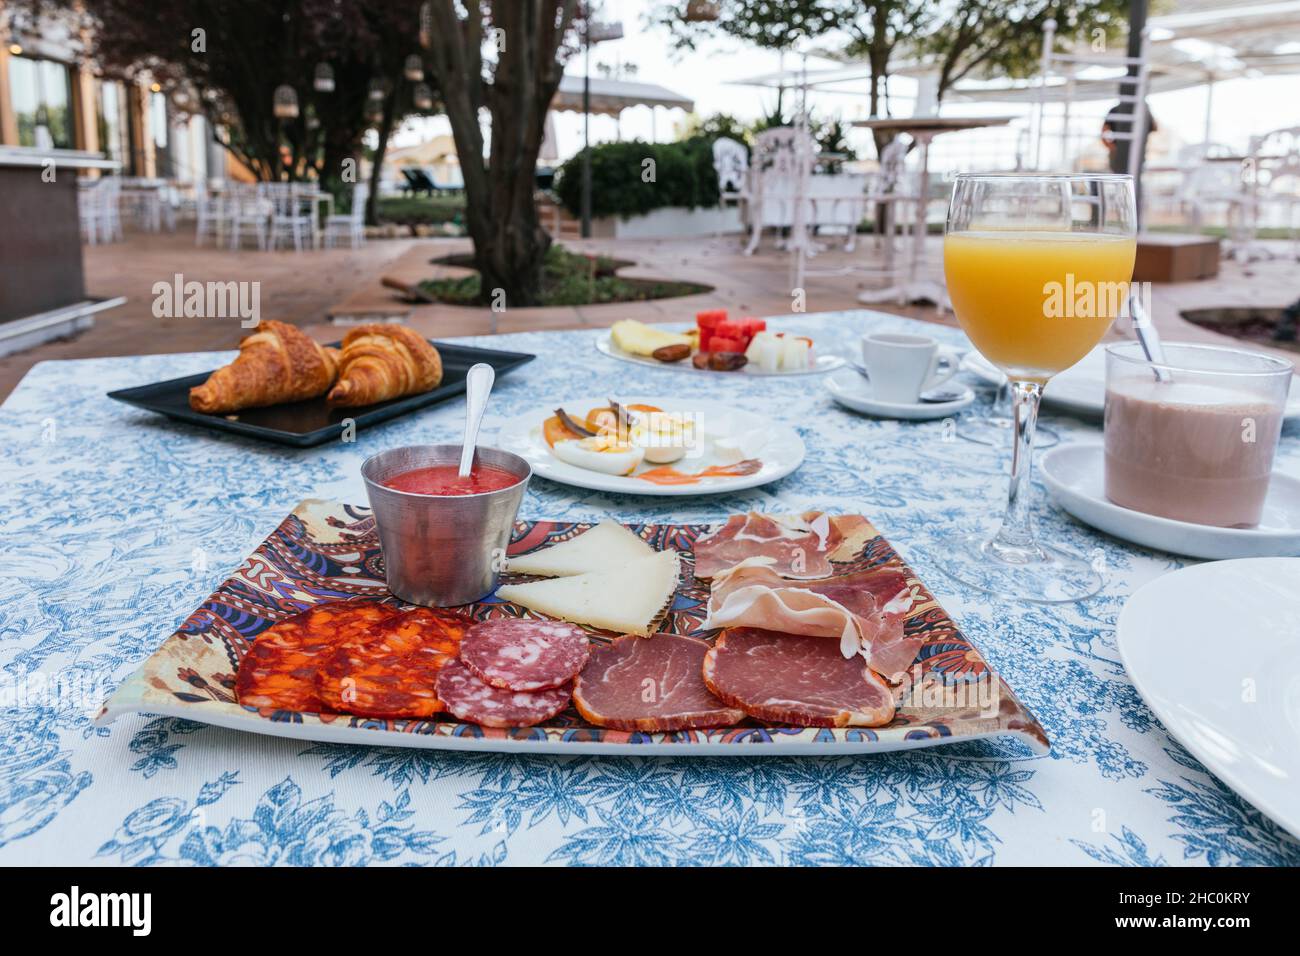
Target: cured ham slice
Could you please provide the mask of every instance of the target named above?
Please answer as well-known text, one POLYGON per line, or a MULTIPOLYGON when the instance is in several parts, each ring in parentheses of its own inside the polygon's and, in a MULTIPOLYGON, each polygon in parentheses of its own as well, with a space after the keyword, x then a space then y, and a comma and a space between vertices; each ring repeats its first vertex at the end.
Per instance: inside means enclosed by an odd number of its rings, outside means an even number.
POLYGON ((445 664, 457 657, 462 637, 471 622, 461 615, 445 610, 418 608, 397 614, 377 628, 374 639, 342 645, 323 666, 317 680, 320 697, 327 710, 367 717, 386 719, 431 717, 443 709, 435 689, 437 675, 445 664))
POLYGON ((319 670, 342 647, 377 639, 382 626, 402 613, 396 608, 376 602, 328 602, 281 621, 259 634, 241 662, 236 675, 235 688, 239 703, 246 706, 312 713, 335 709, 323 706, 318 687, 319 670))
POLYGON ((750 716, 770 724, 804 726, 846 727, 850 726, 875 727, 891 722, 896 709, 891 691, 860 657, 844 658, 832 642, 755 628, 744 627, 725 630, 705 655, 702 672, 707 687, 725 703, 742 709, 750 716))
POLYGON ((627 731, 662 732, 733 725, 746 716, 742 710, 728 706, 708 689, 701 674, 708 645, 704 640, 664 632, 648 638, 622 636, 609 645, 593 648, 589 661, 577 679, 573 694, 574 704, 585 719, 598 726, 627 731))
POLYGON ((588 660, 589 642, 586 632, 574 625, 558 622, 509 618, 500 618, 474 625, 466 635, 460 647, 460 659, 481 680, 495 687, 518 691, 535 691, 558 687, 573 680, 588 660))
POLYGON ((745 515, 734 515, 714 534, 695 543, 695 576, 700 579, 711 579, 749 559, 758 559, 785 577, 815 579, 831 575, 832 567, 829 557, 843 540, 841 533, 824 513, 810 511, 802 516, 774 516, 751 512, 745 515))
POLYGON ((565 709, 570 699, 572 685, 535 692, 521 692, 496 688, 482 681, 459 660, 449 662, 440 672, 437 679, 436 690, 446 709, 459 719, 473 722, 487 727, 502 728, 531 726, 555 716, 565 709))
POLYGON ((875 672, 890 676, 906 671, 924 642, 923 634, 906 635, 903 624, 913 600, 904 574, 892 569, 878 569, 813 580, 792 581, 779 576, 771 567, 756 560, 748 560, 713 579, 703 628, 759 626, 790 634, 838 639, 838 650, 845 658, 861 654, 875 672))

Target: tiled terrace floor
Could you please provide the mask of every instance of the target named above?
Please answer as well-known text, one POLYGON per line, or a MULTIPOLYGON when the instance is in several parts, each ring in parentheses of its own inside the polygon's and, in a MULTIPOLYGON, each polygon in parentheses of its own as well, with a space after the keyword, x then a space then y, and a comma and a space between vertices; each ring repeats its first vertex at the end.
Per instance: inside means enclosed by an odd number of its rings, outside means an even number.
MULTIPOLYGON (((411 310, 407 321, 432 337, 489 333, 493 318, 488 309, 432 305, 409 307, 397 303, 379 281, 385 273, 410 281, 455 271, 429 264, 429 260, 470 248, 466 240, 412 239, 373 241, 360 250, 265 253, 194 247, 190 233, 173 235, 128 234, 126 242, 85 248, 88 292, 96 296, 127 296, 127 304, 99 315, 93 328, 70 340, 55 342, 0 359, 0 398, 7 395, 31 366, 42 360, 126 354, 182 352, 234 348, 243 332, 237 319, 155 318, 153 285, 181 273, 187 281, 260 281, 262 316, 296 323, 321 340, 340 337, 341 330, 329 325, 329 315, 411 310)), ((641 303, 535 309, 507 309, 497 316, 497 331, 601 327, 628 316, 647 321, 689 321, 698 309, 723 306, 736 313, 769 316, 793 311, 789 257, 766 242, 754 257, 743 256, 738 237, 678 240, 592 240, 566 243, 575 250, 608 253, 637 262, 625 275, 692 280, 715 287, 709 294, 641 303)), ((1218 305, 1284 305, 1300 297, 1300 266, 1281 245, 1278 259, 1255 264, 1249 275, 1235 262, 1225 262, 1218 278, 1199 282, 1156 285, 1153 294, 1154 317, 1166 339, 1234 341, 1188 324, 1179 317, 1180 310, 1218 305)), ((807 279, 806 312, 859 308, 858 292, 884 284, 879 277, 851 274, 807 279)), ((867 237, 851 255, 832 249, 809 264, 818 269, 850 264, 866 267, 879 259, 867 237)), ((889 302, 872 308, 953 324, 951 313, 941 318, 933 307, 898 307, 889 302)), ((928 272, 939 274, 939 239, 931 238, 928 272)))

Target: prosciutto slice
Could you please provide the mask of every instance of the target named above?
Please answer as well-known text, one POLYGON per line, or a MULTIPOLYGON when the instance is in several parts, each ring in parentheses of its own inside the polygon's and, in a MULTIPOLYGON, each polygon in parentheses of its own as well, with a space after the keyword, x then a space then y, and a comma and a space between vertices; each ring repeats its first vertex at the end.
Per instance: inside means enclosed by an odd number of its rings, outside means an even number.
POLYGON ((801 516, 774 516, 751 512, 745 515, 734 515, 714 534, 695 543, 695 577, 708 580, 750 559, 758 559, 786 578, 815 579, 829 575, 832 570, 829 556, 842 542, 843 536, 828 516, 820 512, 808 512, 801 516))
POLYGON ((787 634, 838 639, 840 652, 845 659, 861 654, 873 671, 888 676, 902 673, 912 664, 925 636, 904 634, 904 622, 914 600, 904 574, 892 569, 875 569, 813 580, 792 581, 784 578, 762 561, 748 560, 713 579, 703 628, 758 627, 787 634))

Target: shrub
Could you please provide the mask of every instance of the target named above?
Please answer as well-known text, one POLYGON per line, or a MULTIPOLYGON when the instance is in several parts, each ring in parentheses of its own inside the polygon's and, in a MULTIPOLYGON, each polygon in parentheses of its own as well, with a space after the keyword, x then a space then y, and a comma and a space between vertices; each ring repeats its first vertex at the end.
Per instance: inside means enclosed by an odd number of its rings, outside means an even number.
MULTIPOLYGON (((661 207, 711 207, 719 205, 719 192, 716 171, 713 166, 711 137, 697 136, 679 142, 656 144, 634 141, 602 144, 591 147, 592 213, 593 217, 640 215, 661 207), (653 181, 647 181, 647 160, 653 160, 653 181)), ((571 215, 578 216, 581 211, 582 172, 583 151, 560 166, 554 187, 558 200, 571 215)))

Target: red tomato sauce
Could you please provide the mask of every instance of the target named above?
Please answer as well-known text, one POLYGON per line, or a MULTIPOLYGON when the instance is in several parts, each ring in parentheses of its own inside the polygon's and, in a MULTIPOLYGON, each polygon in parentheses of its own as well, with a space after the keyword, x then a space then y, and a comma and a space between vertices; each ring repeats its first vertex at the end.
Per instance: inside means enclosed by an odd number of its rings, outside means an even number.
POLYGON ((418 468, 397 474, 383 482, 386 487, 402 492, 438 496, 454 496, 478 494, 505 489, 519 483, 522 479, 510 472, 500 468, 485 465, 474 468, 468 476, 462 478, 458 474, 458 465, 451 464, 418 468))

